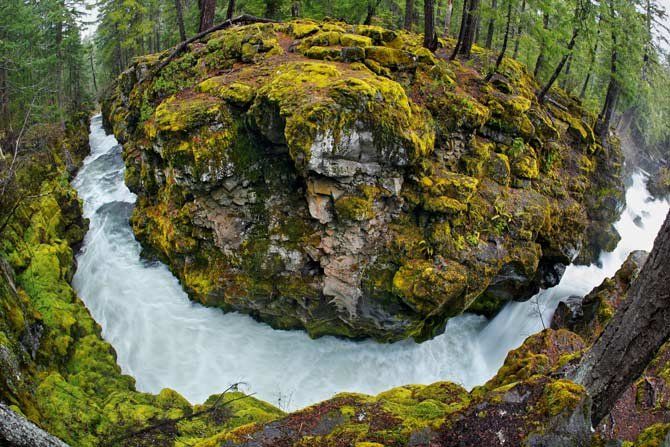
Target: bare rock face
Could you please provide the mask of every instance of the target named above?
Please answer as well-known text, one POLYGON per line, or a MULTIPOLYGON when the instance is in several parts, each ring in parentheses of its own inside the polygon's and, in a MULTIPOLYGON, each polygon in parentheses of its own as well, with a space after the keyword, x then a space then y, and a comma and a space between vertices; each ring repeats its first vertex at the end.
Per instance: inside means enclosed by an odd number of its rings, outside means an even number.
POLYGON ((618 237, 611 224, 622 205, 621 156, 615 141, 600 145, 590 129, 595 119, 570 98, 558 96, 546 107, 536 101, 537 85, 520 64, 508 59, 493 83, 486 84, 477 69, 449 62, 443 53, 434 55, 421 48, 419 36, 367 26, 351 26, 336 22, 294 22, 239 27, 210 34, 157 72, 160 55, 140 59, 118 79, 102 108, 107 125, 124 145, 126 182, 140 198, 131 222, 138 239, 171 267, 195 301, 247 313, 278 328, 304 328, 313 336, 330 335, 391 341, 411 337, 422 341, 442 332, 447 319, 466 310, 493 315, 507 300, 523 300, 558 281, 565 266, 574 260, 592 262, 602 247, 611 247, 618 237), (605 203, 611 212, 597 213, 591 209, 605 203))

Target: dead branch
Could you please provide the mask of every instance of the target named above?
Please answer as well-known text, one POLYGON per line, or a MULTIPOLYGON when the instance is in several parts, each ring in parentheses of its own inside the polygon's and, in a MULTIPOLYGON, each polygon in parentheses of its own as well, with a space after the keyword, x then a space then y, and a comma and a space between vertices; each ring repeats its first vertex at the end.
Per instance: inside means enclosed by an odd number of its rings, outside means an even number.
POLYGON ((225 21, 195 35, 177 45, 173 51, 154 69, 154 75, 155 75, 175 58, 179 55, 192 43, 215 31, 226 29, 233 26, 257 23, 279 23, 275 20, 244 14, 236 17, 225 21))
POLYGON ((110 442, 105 445, 112 446, 120 442, 166 427, 172 426, 182 421, 194 419, 203 416, 221 408, 225 407, 233 402, 251 397, 255 395, 255 393, 247 394, 242 395, 224 402, 219 405, 222 397, 232 390, 236 390, 243 382, 239 382, 231 385, 221 393, 213 405, 205 409, 192 413, 188 415, 173 419, 164 419, 154 424, 132 432, 121 435, 109 441, 110 442))

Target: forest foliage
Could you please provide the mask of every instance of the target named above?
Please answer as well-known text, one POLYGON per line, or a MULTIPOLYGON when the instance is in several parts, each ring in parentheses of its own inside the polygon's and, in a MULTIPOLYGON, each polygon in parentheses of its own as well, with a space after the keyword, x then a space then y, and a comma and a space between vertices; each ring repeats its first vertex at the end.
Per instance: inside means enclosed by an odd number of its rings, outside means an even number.
MULTIPOLYGON (((665 11, 657 0, 331 0, 115 0, 6 0, 0 3, 0 127, 1 159, 5 159, 24 129, 34 123, 50 122, 64 124, 69 113, 91 106, 91 101, 137 56, 170 48, 208 26, 239 14, 248 14, 282 20, 296 17, 322 19, 332 17, 351 23, 370 23, 422 33, 428 25, 437 37, 457 39, 469 30, 474 44, 522 61, 545 86, 559 87, 582 99, 595 112, 603 115, 609 108, 615 118, 610 124, 633 124, 649 145, 667 149, 670 138, 670 95, 665 94, 670 86, 670 60, 667 53, 668 44, 665 11), (86 21, 86 9, 97 11, 96 32, 86 21)), ((467 63, 469 48, 460 48, 458 57, 467 63)), ((437 40, 425 39, 430 46, 437 40)))

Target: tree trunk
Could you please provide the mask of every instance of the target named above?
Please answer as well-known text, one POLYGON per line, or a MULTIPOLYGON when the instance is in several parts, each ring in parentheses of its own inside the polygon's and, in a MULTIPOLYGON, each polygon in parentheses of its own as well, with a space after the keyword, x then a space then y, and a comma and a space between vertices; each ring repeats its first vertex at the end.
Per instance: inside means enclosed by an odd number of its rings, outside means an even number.
POLYGON ((640 273, 632 285, 625 300, 596 342, 582 360, 574 375, 574 380, 584 386, 593 400, 592 413, 592 420, 594 428, 606 416, 623 393, 641 374, 660 348, 670 337, 670 288, 667 283, 670 273, 670 212, 655 240, 654 247, 640 273))
POLYGON ((451 56, 450 59, 454 60, 457 54, 458 54, 463 42, 464 34, 466 30, 467 11, 468 5, 468 0, 463 0, 463 9, 461 18, 461 22, 459 30, 459 35, 451 56))
POLYGON ((233 18, 236 6, 236 0, 229 0, 228 5, 226 12, 226 18, 227 20, 231 20, 233 18))
POLYGON ((438 40, 437 35, 435 31, 434 10, 434 0, 424 0, 424 41, 423 46, 433 52, 437 49, 438 44, 438 40))
POLYGON ((506 28, 504 36, 503 45, 501 51, 498 56, 494 69, 489 74, 486 78, 486 82, 488 82, 498 70, 500 65, 502 62, 506 52, 509 40, 509 36, 510 32, 512 15, 512 0, 508 0, 508 4, 506 20, 506 28))
POLYGON ((376 11, 375 10, 374 2, 370 0, 369 0, 367 4, 367 9, 366 16, 363 22, 364 25, 371 25, 374 16, 376 11))
POLYGON ((199 0, 200 19, 199 24, 199 32, 205 31, 210 28, 214 25, 215 12, 216 6, 216 0, 199 0))
POLYGON ((592 77, 593 70, 596 60, 598 50, 600 33, 600 27, 597 33, 595 42, 594 46, 592 50, 590 62, 588 68, 587 75, 582 86, 580 94, 580 98, 584 99, 592 77))
POLYGON ((459 54, 469 58, 471 54, 471 50, 475 40, 475 36, 478 24, 480 0, 469 0, 467 3, 467 11, 464 11, 464 18, 460 35, 462 35, 462 40, 459 35, 459 44, 456 46, 456 54, 459 54))
MULTIPOLYGON (((495 20, 492 16, 488 22, 487 37, 486 35, 485 47, 490 50, 492 47, 495 30, 495 20)), ((492 0, 491 4, 491 8, 494 14, 496 14, 497 4, 497 0, 492 0)))
POLYGON ((519 18, 519 22, 516 29, 516 34, 515 45, 513 54, 513 58, 517 59, 519 49, 521 33, 522 33, 522 26, 523 16, 525 12, 526 6, 526 0, 523 0, 522 3, 519 18))
POLYGON ((645 48, 643 59, 642 74, 642 79, 647 82, 648 78, 648 69, 650 61, 650 54, 654 51, 653 47, 653 43, 652 16, 652 9, 651 0, 646 0, 646 30, 647 32, 645 48))
POLYGON ((186 34, 184 24, 183 16, 183 12, 181 0, 175 0, 175 6, 177 22, 178 27, 179 31, 180 39, 182 42, 186 40, 186 34))
POLYGON ((5 137, 9 133, 11 125, 9 102, 9 91, 7 77, 6 60, 0 60, 0 144, 2 144, 3 131, 5 131, 5 137))
POLYGON ((566 90, 571 71, 572 64, 573 58, 571 54, 566 64, 565 71, 565 72, 560 82, 560 87, 565 90, 566 90))
POLYGON ((453 0, 446 0, 446 9, 444 23, 444 35, 449 37, 450 33, 451 24, 453 9, 453 0))
POLYGON ((292 18, 296 18, 300 17, 301 6, 299 1, 295 0, 291 5, 291 16, 292 18))
POLYGON ((411 31, 413 19, 414 0, 406 0, 405 5, 404 30, 411 31))
MULTIPOLYGON (((545 43, 546 35, 543 35, 542 44, 541 42, 540 51, 536 60, 534 71, 534 75, 537 79, 542 69, 545 59, 545 53, 546 45, 545 43)), ((549 15, 546 13, 544 13, 543 18, 543 28, 545 31, 548 30, 549 24, 549 15)))
POLYGON ((615 46, 612 51, 611 73, 605 100, 598 122, 598 129, 600 134, 603 139, 605 138, 610 127, 620 91, 619 85, 616 76, 616 66, 617 52, 615 46))
POLYGON ((266 0, 265 16, 272 19, 277 19, 280 15, 282 4, 282 0, 266 0))
POLYGON ((571 55, 576 42, 577 37, 579 33, 579 29, 576 25, 573 31, 572 37, 568 45, 566 54, 562 58, 549 80, 542 90, 538 97, 539 102, 542 103, 547 93, 553 85, 559 76, 562 71, 564 66, 571 55))
MULTIPOLYGON (((598 130, 604 141, 609 129, 616 106, 620 90, 619 84, 617 78, 617 68, 618 48, 617 50, 618 41, 616 33, 616 27, 612 25, 611 30, 612 49, 610 64, 610 77, 604 105, 598 120, 598 130)), ((616 16, 613 0, 610 0, 609 4, 610 8, 610 20, 614 21, 616 16)))
POLYGON ((94 91, 97 97, 98 90, 94 64, 93 57, 93 46, 91 46, 89 52, 89 57, 91 69, 93 85, 94 85, 94 91))
MULTIPOLYGON (((63 30, 64 24, 59 18, 55 25, 55 38, 56 72, 56 96, 58 109, 57 113, 59 117, 61 127, 65 129, 65 120, 63 112, 65 100, 64 95, 63 64, 64 59, 63 52, 63 30)), ((59 2, 63 9, 66 7, 60 2, 59 2)))

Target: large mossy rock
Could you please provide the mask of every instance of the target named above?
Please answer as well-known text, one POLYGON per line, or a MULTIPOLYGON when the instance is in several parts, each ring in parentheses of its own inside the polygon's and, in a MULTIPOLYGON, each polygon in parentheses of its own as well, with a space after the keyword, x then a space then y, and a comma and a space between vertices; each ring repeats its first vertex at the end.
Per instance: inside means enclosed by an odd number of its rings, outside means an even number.
POLYGON ((575 260, 593 262, 602 248, 612 248, 618 236, 611 225, 622 205, 621 156, 616 143, 598 144, 591 127, 595 119, 574 100, 557 92, 548 107, 539 104, 534 93, 539 87, 521 64, 507 59, 490 84, 475 69, 422 49, 420 36, 368 26, 351 26, 337 22, 298 21, 282 24, 257 24, 213 32, 157 72, 156 68, 164 54, 140 58, 120 76, 102 104, 106 125, 124 145, 127 185, 140 196, 131 224, 146 250, 166 261, 193 299, 204 304, 247 313, 278 328, 305 328, 313 337, 329 334, 353 338, 372 337, 386 342, 410 337, 423 341, 443 331, 447 319, 466 310, 492 315, 507 300, 523 300, 558 281, 566 265, 575 260))

